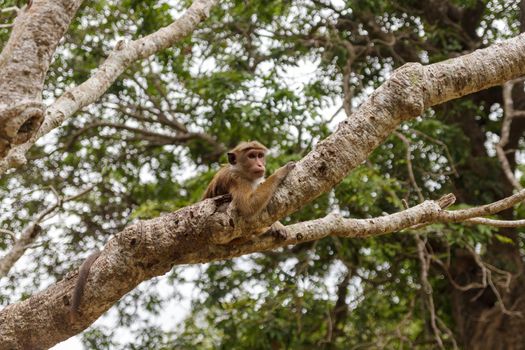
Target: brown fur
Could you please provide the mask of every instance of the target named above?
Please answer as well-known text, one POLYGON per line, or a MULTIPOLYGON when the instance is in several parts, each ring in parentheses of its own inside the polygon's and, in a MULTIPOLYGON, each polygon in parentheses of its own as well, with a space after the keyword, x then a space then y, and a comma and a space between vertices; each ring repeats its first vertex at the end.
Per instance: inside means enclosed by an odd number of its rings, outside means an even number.
POLYGON ((251 149, 258 149, 262 150, 266 153, 268 150, 264 145, 257 141, 250 141, 248 142, 242 142, 229 152, 230 153, 239 153, 247 151, 251 149))
MULTIPOLYGON (((264 177, 264 171, 262 175, 254 175, 252 171, 252 167, 255 160, 249 159, 248 155, 250 150, 261 150, 266 154, 268 148, 256 141, 243 142, 238 145, 228 153, 230 164, 223 166, 213 178, 203 196, 203 199, 210 198, 230 193, 233 199, 233 203, 241 215, 245 217, 253 216, 257 214, 265 208, 279 185, 294 166, 294 163, 290 163, 279 169, 261 184, 257 185, 258 181, 264 177)), ((264 156, 262 161, 264 165, 264 156)))
POLYGON ((230 189, 235 185, 236 180, 230 169, 230 165, 229 164, 223 165, 213 178, 201 199, 212 198, 217 196, 224 195, 230 193, 230 189))

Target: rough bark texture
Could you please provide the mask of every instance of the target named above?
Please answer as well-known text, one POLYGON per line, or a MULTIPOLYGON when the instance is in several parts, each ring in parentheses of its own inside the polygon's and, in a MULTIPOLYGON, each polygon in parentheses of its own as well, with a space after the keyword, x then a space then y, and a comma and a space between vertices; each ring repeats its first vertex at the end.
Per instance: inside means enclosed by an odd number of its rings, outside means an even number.
MULTIPOLYGON (((394 73, 392 77, 369 98, 358 111, 340 125, 337 131, 321 143, 297 165, 273 198, 267 211, 251 222, 242 222, 220 198, 201 202, 168 215, 131 226, 118 234, 105 246, 101 256, 92 267, 80 312, 81 318, 72 324, 69 318, 69 303, 76 272, 69 274, 65 279, 24 301, 10 306, 0 312, 0 349, 38 349, 48 347, 85 329, 127 292, 144 280, 166 273, 175 264, 196 263, 222 259, 308 240, 331 234, 349 235, 348 223, 341 218, 331 217, 290 227, 290 239, 283 241, 264 236, 242 245, 216 245, 210 242, 217 241, 217 235, 227 235, 230 240, 244 234, 252 228, 266 227, 277 219, 294 211, 338 183, 350 170, 358 165, 403 121, 417 116, 428 106, 504 82, 525 73, 525 36, 520 36, 489 48, 463 57, 425 67, 415 64, 405 66, 394 73)), ((384 233, 440 217, 440 206, 447 206, 447 201, 439 205, 424 203, 418 208, 416 216, 409 215, 360 221, 354 225, 357 233, 367 232, 367 227, 376 227, 370 233, 384 233)))
POLYGON ((326 218, 289 226, 290 239, 280 240, 270 235, 238 245, 215 245, 210 242, 213 236, 208 227, 210 218, 218 214, 224 215, 226 207, 220 198, 205 201, 158 218, 133 225, 118 234, 104 247, 104 251, 91 268, 88 284, 84 293, 80 309, 80 317, 74 321, 70 317, 70 301, 77 275, 76 271, 69 273, 63 280, 43 291, 20 303, 11 305, 0 312, 0 349, 45 349, 76 334, 87 327, 124 295, 143 281, 166 273, 176 264, 190 264, 230 258, 257 251, 261 251, 321 238, 333 234, 349 237, 361 237, 397 231, 417 223, 439 218, 442 204, 430 200, 404 212, 371 220, 351 220, 331 215, 326 218))
POLYGON ((23 143, 36 133, 44 117, 44 108, 42 104, 42 93, 44 81, 53 55, 58 44, 69 26, 72 19, 83 0, 63 0, 59 1, 35 0, 33 4, 21 11, 16 19, 12 33, 0 56, 0 157, 4 157, 12 146, 23 143))
POLYGON ((364 161, 370 152, 374 149, 404 120, 408 120, 421 114, 428 107, 493 86, 501 84, 506 81, 521 76, 525 71, 525 36, 521 35, 512 39, 461 57, 426 66, 418 64, 408 64, 395 71, 392 77, 372 94, 370 98, 350 117, 341 123, 336 132, 318 144, 315 149, 299 162, 276 195, 274 202, 283 210, 270 218, 275 219, 295 211, 303 205, 334 186, 352 169, 364 161))
MULTIPOLYGON (((138 60, 145 58, 169 47, 182 38, 193 32, 198 24, 208 17, 210 9, 216 4, 218 0, 195 0, 188 10, 178 19, 168 26, 140 39, 129 42, 121 41, 103 64, 94 73, 92 77, 80 85, 66 92, 45 111, 45 118, 39 117, 38 122, 39 129, 27 134, 18 143, 23 143, 10 150, 12 142, 2 141, 2 135, 0 130, 0 174, 11 168, 26 163, 25 155, 29 148, 41 137, 62 124, 65 120, 84 107, 96 101, 122 73, 125 69, 138 60), (2 142, 6 145, 2 150, 2 142)), ((0 104, 0 125, 2 125, 2 104, 0 104)), ((30 109, 24 109, 25 105, 16 107, 29 113, 30 109)), ((23 101, 23 99, 11 97, 15 101, 23 101)), ((2 87, 2 80, 0 76, 0 92, 2 87)), ((3 97, 0 93, 0 102, 3 97)), ((0 74, 2 69, 0 63, 0 74)))

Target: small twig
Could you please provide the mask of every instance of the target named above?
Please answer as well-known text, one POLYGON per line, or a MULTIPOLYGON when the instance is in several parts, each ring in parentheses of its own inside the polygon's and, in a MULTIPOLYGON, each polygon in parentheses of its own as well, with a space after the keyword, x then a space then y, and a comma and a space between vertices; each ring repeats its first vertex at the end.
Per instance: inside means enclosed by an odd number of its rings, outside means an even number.
POLYGON ((327 332, 326 339, 321 341, 321 343, 331 343, 332 339, 333 329, 333 324, 330 310, 327 309, 326 311, 327 321, 327 332))
POLYGON ((344 105, 342 105, 331 115, 333 116, 329 117, 325 123, 328 125, 330 125, 334 119, 344 107, 344 105))
POLYGON ((86 188, 78 193, 74 195, 66 197, 63 200, 63 202, 73 201, 87 193, 94 189, 95 185, 91 185, 86 188))
POLYGON ((522 313, 518 311, 519 312, 508 310, 506 307, 499 291, 495 285, 493 281, 492 275, 492 271, 505 275, 507 277, 507 281, 505 285, 506 289, 510 283, 509 278, 510 272, 504 271, 486 263, 484 263, 479 255, 475 250, 468 246, 466 247, 470 253, 474 258, 476 262, 481 269, 484 274, 485 279, 483 282, 484 284, 488 284, 495 295, 498 301, 498 305, 503 313, 510 316, 515 316, 522 317, 522 313))
POLYGON ((441 349, 445 349, 443 342, 441 338, 441 331, 437 325, 436 318, 435 306, 433 300, 433 292, 432 287, 428 279, 428 273, 430 266, 430 255, 426 249, 426 241, 424 241, 418 233, 415 236, 417 247, 418 257, 420 262, 421 268, 421 273, 420 278, 425 296, 427 302, 430 315, 430 322, 434 336, 437 343, 441 349))
POLYGON ((517 204, 525 200, 525 190, 521 190, 515 194, 498 201, 485 205, 468 209, 459 210, 453 211, 443 211, 441 214, 442 219, 446 222, 455 222, 464 221, 468 219, 486 216, 495 214, 512 207, 517 204))
POLYGON ((501 310, 501 312, 505 314, 510 316, 514 316, 523 317, 522 312, 509 310, 506 307, 500 294, 498 290, 494 284, 491 277, 491 273, 492 272, 488 271, 489 279, 488 277, 488 282, 498 301, 498 305, 501 310))
POLYGON ((524 118, 525 116, 525 111, 514 111, 514 117, 517 118, 524 118))
POLYGON ((17 12, 17 14, 20 10, 21 9, 15 6, 10 6, 12 7, 8 7, 6 8, 0 9, 0 13, 15 12, 17 12))
POLYGON ((472 224, 480 224, 494 227, 505 228, 514 228, 521 227, 525 226, 525 220, 498 220, 494 219, 484 218, 477 217, 477 218, 466 219, 464 222, 472 224))
POLYGON ((416 181, 415 176, 413 170, 411 159, 411 142, 402 134, 396 131, 393 133, 405 144, 406 152, 407 169, 410 181, 412 185, 416 191, 420 202, 424 202, 424 197, 416 181))
POLYGON ((9 252, 0 259, 0 277, 6 276, 13 266, 20 258, 26 250, 35 246, 34 243, 39 236, 42 230, 40 223, 50 218, 47 216, 54 212, 64 204, 65 202, 74 200, 92 190, 95 185, 93 185, 85 189, 75 195, 64 198, 62 198, 54 188, 50 187, 51 190, 57 198, 57 202, 38 213, 33 221, 28 224, 23 230, 19 238, 15 240, 9 252))
POLYGON ((348 56, 347 61, 344 67, 343 72, 343 105, 345 112, 348 118, 352 113, 352 99, 354 95, 354 88, 350 86, 350 80, 352 69, 352 65, 356 58, 356 54, 354 46, 348 41, 344 41, 344 45, 346 49, 348 56))
POLYGON ((16 236, 14 232, 6 229, 0 229, 0 233, 10 236, 10 237, 13 241, 16 240, 16 236))
POLYGON ((403 348, 404 342, 410 343, 411 347, 413 347, 413 343, 411 339, 403 334, 406 332, 406 326, 412 318, 415 305, 415 300, 413 297, 410 301, 410 305, 409 310, 398 324, 395 331, 397 337, 401 342, 400 347, 403 348))
POLYGON ((477 282, 473 282, 466 285, 460 285, 455 281, 450 273, 449 268, 439 259, 433 255, 432 257, 432 261, 437 264, 442 268, 446 275, 449 281, 453 286, 455 288, 461 291, 467 291, 473 289, 482 289, 486 288, 486 273, 484 269, 482 269, 483 272, 482 283, 477 282))
POLYGON ((459 349, 456 341, 454 335, 447 325, 440 319, 442 318, 437 317, 437 320, 441 328, 442 329, 446 332, 449 337, 451 342, 452 342, 453 349, 455 350, 459 349))
POLYGON ((427 139, 432 142, 440 146, 444 149, 447 158, 453 173, 456 177, 460 177, 454 165, 452 156, 451 155, 448 147, 445 143, 440 140, 434 138, 418 130, 414 129, 410 129, 410 132, 412 132, 422 137, 427 139))
MULTIPOLYGON (((13 7, 9 7, 1 9, 0 10, 0 14, 2 14, 10 12, 16 12, 17 16, 20 13, 21 9, 15 6, 11 6, 13 7)), ((12 28, 14 25, 14 23, 6 23, 4 24, 0 24, 0 29, 7 28, 12 28)))
POLYGON ((45 242, 41 242, 39 243, 35 243, 29 244, 24 247, 25 250, 30 249, 35 249, 40 247, 45 246, 46 243, 45 242))
POLYGON ((523 188, 512 171, 504 149, 509 140, 510 130, 513 118, 515 117, 515 112, 512 97, 512 89, 516 83, 522 83, 524 79, 515 79, 517 80, 510 81, 504 84, 503 89, 504 113, 500 141, 495 145, 497 157, 500 162, 503 171, 509 182, 518 190, 522 190, 523 188))
POLYGON ((490 264, 485 262, 484 264, 487 268, 488 269, 494 272, 505 276, 505 280, 504 287, 506 291, 509 291, 510 287, 510 284, 512 280, 512 274, 508 271, 503 270, 496 267, 490 264))

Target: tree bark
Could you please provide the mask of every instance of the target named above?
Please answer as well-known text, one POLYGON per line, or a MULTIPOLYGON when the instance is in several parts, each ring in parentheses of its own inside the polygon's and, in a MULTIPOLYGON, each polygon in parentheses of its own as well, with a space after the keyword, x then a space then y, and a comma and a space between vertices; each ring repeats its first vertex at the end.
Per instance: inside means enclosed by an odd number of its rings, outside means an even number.
MULTIPOLYGON (((101 255, 93 265, 80 309, 81 318, 73 322, 69 317, 69 302, 76 274, 72 272, 63 280, 22 302, 9 306, 0 312, 0 349, 37 349, 49 347, 85 329, 125 294, 142 281, 166 273, 175 264, 198 263, 231 257, 322 237, 319 232, 348 236, 348 224, 341 218, 322 219, 290 227, 293 235, 286 241, 264 236, 254 238, 245 245, 218 245, 213 242, 229 242, 257 228, 266 227, 278 219, 296 210, 332 187, 344 178, 351 169, 361 164, 376 147, 403 121, 418 116, 428 107, 469 93, 496 85, 525 74, 525 35, 514 38, 468 55, 424 67, 418 64, 407 65, 398 70, 349 118, 340 124, 336 131, 299 162, 272 199, 267 210, 249 222, 236 217, 234 210, 219 199, 207 200, 182 209, 174 213, 128 227, 108 242, 101 255)), ((362 234, 372 223, 377 225, 375 233, 383 233, 440 218, 440 207, 451 203, 446 200, 438 205, 423 203, 418 216, 396 216, 359 221, 356 232, 362 234)), ((489 208, 481 208, 480 213, 490 214, 489 208)))
MULTIPOLYGON (((18 89, 24 92, 23 96, 17 95, 10 96, 6 101, 1 99, 7 96, 0 95, 0 174, 13 167, 20 166, 26 162, 25 155, 28 150, 38 139, 61 125, 64 121, 82 108, 95 102, 129 66, 138 60, 143 59, 171 46, 179 40, 192 33, 201 22, 209 16, 210 9, 216 4, 218 0, 195 0, 185 13, 171 24, 149 35, 134 41, 120 41, 104 63, 96 70, 90 78, 80 85, 69 90, 61 96, 50 106, 45 111, 45 119, 41 99, 41 94, 43 79, 49 65, 49 61, 40 75, 29 74, 34 81, 36 77, 41 80, 31 82, 36 86, 30 93, 24 91, 24 85, 19 84, 18 89), (10 136, 3 136, 1 129, 4 124, 10 136), (40 85, 40 91, 35 98, 33 95, 40 85)), ((1 78, 3 67, 1 63, 4 56, 8 58, 13 56, 10 47, 17 47, 23 38, 14 30, 8 43, 13 42, 10 46, 6 45, 0 58, 0 91, 2 91, 2 81, 7 86, 12 83, 14 77, 7 74, 5 79, 1 78)), ((16 58, 16 65, 13 70, 24 68, 22 58, 16 58)), ((32 9, 24 13, 27 22, 33 22, 32 9)))
POLYGON ((21 10, 15 21, 12 33, 0 56, 0 157, 4 157, 13 145, 24 143, 36 133, 44 118, 44 108, 42 104, 42 92, 45 78, 53 55, 60 40, 68 28, 73 17, 83 1, 79 0, 63 0, 59 1, 35 0, 32 5, 21 10))

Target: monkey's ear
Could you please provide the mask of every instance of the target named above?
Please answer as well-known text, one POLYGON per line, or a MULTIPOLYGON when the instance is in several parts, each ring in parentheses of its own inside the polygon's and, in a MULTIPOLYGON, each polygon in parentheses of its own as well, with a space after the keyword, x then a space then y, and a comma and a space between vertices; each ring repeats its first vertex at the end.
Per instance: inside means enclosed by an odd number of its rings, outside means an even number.
POLYGON ((227 154, 228 158, 228 162, 233 165, 237 164, 236 163, 236 157, 235 153, 228 152, 227 154))

